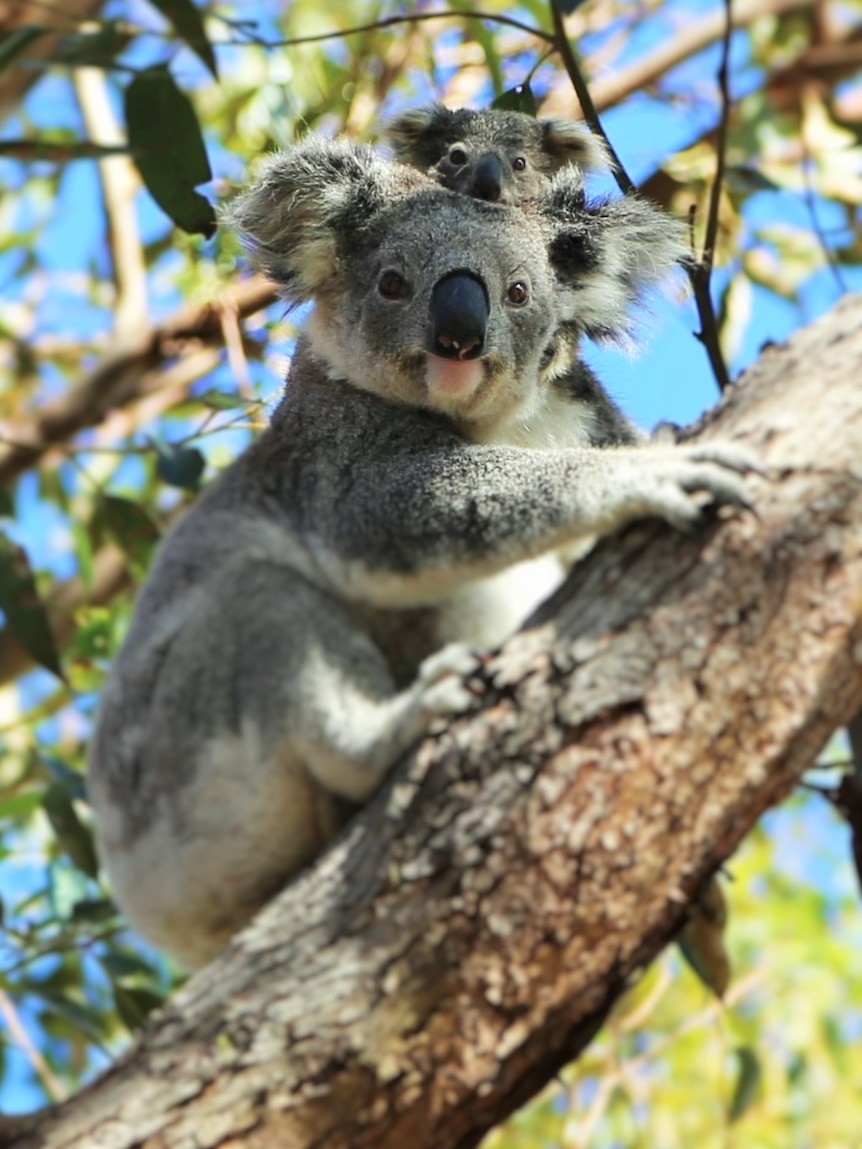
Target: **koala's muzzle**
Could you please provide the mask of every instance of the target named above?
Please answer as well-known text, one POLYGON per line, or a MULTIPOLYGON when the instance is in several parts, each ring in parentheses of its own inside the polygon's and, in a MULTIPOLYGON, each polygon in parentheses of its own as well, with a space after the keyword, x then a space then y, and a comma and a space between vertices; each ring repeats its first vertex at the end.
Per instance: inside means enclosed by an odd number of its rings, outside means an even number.
POLYGON ((487 290, 481 280, 467 272, 454 272, 438 282, 432 290, 431 303, 431 339, 430 350, 439 357, 465 360, 479 357, 483 350, 490 310, 487 290))
POLYGON ((474 173, 471 193, 474 197, 490 202, 497 202, 501 199, 503 187, 503 169, 500 159, 494 153, 482 157, 477 164, 474 173))

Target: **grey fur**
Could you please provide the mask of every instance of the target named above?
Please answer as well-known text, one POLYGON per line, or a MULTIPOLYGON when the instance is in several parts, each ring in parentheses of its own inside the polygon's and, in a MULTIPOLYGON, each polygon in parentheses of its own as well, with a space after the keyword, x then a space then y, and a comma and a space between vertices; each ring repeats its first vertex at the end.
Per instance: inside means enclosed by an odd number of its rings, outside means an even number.
POLYGON ((444 186, 475 198, 488 198, 497 202, 520 205, 542 194, 549 178, 566 165, 575 164, 582 170, 610 171, 611 163, 603 142, 582 123, 563 119, 537 119, 525 114, 511 111, 458 109, 454 110, 435 104, 406 111, 388 125, 385 135, 399 161, 424 171, 444 186), (500 166, 497 190, 477 188, 477 168, 490 157, 500 166))
POLYGON ((90 794, 98 815, 100 851, 120 904, 139 931, 192 967, 206 962, 277 888, 332 838, 351 803, 363 802, 436 715, 461 711, 473 704, 459 677, 475 663, 463 644, 487 646, 500 642, 563 577, 556 549, 651 514, 686 528, 701 517, 700 491, 719 503, 744 503, 745 454, 729 444, 595 449, 588 426, 558 419, 552 379, 568 372, 576 348, 556 335, 573 293, 584 300, 600 289, 558 256, 562 238, 582 219, 551 196, 533 213, 461 197, 358 146, 309 138, 290 153, 267 160, 258 179, 228 213, 259 265, 273 274, 288 297, 317 303, 270 429, 212 484, 163 543, 103 695, 92 751, 90 794), (434 301, 440 285, 460 276, 482 285, 488 304, 481 353, 433 354, 434 301))
MULTIPOLYGON (((385 135, 399 161, 427 173, 448 189, 472 196, 523 207, 550 202, 553 218, 569 217, 573 223, 551 251, 557 273, 572 292, 583 292, 582 298, 572 297, 569 308, 573 318, 568 338, 576 342, 583 333, 599 341, 618 338, 627 329, 632 283, 642 290, 662 278, 673 266, 687 259, 685 230, 676 220, 634 196, 619 200, 588 201, 585 190, 584 172, 611 170, 611 162, 603 141, 582 123, 563 119, 538 119, 522 113, 489 109, 450 109, 434 104, 404 112, 388 126, 385 135), (488 181, 489 164, 495 175, 488 181)), ((592 409, 592 444, 602 446, 641 442, 642 437, 587 366, 575 355, 570 370, 551 383, 562 398, 573 397, 572 417, 578 419, 584 402, 592 409)))

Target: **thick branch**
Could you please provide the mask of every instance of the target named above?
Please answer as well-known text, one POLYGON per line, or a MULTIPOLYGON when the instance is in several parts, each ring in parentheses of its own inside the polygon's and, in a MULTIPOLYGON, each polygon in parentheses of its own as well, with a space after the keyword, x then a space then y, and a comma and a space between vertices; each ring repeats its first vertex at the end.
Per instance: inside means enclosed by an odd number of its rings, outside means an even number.
POLYGON ((13 111, 32 85, 44 74, 44 64, 54 56, 61 35, 76 31, 81 22, 96 15, 103 5, 104 0, 65 0, 61 3, 49 4, 24 0, 6 0, 0 12, 0 38, 28 25, 56 29, 36 39, 0 76, 0 120, 13 111))
POLYGON ((105 355, 96 368, 74 388, 45 403, 33 415, 18 421, 8 421, 3 428, 4 443, 0 442, 0 484, 8 484, 25 470, 36 465, 44 454, 79 431, 98 423, 114 408, 127 404, 141 395, 152 380, 151 373, 181 353, 202 344, 221 346, 224 340, 221 316, 223 308, 238 316, 250 315, 275 301, 275 291, 263 277, 253 277, 236 285, 215 304, 186 308, 157 328, 141 333, 137 340, 105 355))
POLYGON ((698 435, 734 435, 761 454, 774 476, 757 487, 757 512, 724 519, 697 536, 682 536, 656 524, 641 524, 599 546, 528 629, 487 659, 476 683, 484 689, 478 714, 459 719, 426 742, 327 854, 278 897, 215 963, 192 979, 129 1055, 100 1081, 13 1143, 20 1147, 143 1149, 288 1147, 466 1149, 584 1047, 615 997, 678 930, 687 900, 734 850, 764 810, 787 794, 830 733, 862 706, 862 393, 857 385, 862 342, 862 300, 857 296, 783 348, 769 350, 698 435))
MULTIPOLYGON (((661 80, 670 70, 722 38, 726 17, 720 7, 697 20, 686 20, 675 34, 669 37, 658 47, 646 53, 627 67, 615 69, 612 75, 598 77, 590 81, 590 92, 596 108, 600 112, 616 106, 635 93, 640 92, 661 80)), ((812 0, 736 0, 733 13, 734 27, 746 27, 756 20, 769 15, 778 16, 812 7, 812 0)), ((572 92, 567 77, 557 82, 542 109, 544 115, 571 114, 572 92)))

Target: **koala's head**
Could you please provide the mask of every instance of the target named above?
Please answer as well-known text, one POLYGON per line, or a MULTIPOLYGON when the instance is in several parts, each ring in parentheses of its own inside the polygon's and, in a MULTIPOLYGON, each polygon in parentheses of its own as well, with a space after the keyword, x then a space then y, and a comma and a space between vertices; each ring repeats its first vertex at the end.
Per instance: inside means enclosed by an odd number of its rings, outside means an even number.
POLYGON ((287 300, 316 304, 308 329, 314 349, 333 375, 392 401, 448 415, 469 438, 491 439, 514 418, 528 418, 550 380, 569 368, 577 344, 571 332, 605 335, 625 322, 627 309, 646 283, 657 278, 677 255, 667 218, 643 204, 630 205, 617 219, 615 204, 589 206, 574 168, 552 180, 534 211, 489 203, 447 191, 417 171, 380 159, 368 148, 343 141, 309 137, 295 149, 266 159, 256 182, 234 202, 227 214, 258 267, 273 279, 287 300), (636 251, 627 232, 639 228, 636 251))
POLYGON ((386 136, 398 161, 426 172, 448 189, 487 201, 519 205, 538 198, 549 180, 560 168, 573 163, 583 170, 609 170, 611 165, 603 142, 581 123, 563 119, 537 119, 523 113, 490 109, 476 111, 468 109, 449 110, 440 104, 409 110, 389 125, 386 136))
POLYGON ((307 327, 314 350, 336 376, 398 403, 435 410, 452 418, 468 434, 485 437, 495 426, 534 401, 548 367, 548 349, 558 323, 557 286, 547 253, 547 237, 539 217, 455 195, 414 170, 377 158, 370 149, 343 141, 308 138, 294 150, 266 160, 256 183, 235 201, 227 215, 257 264, 292 302, 314 301, 316 307, 307 327))

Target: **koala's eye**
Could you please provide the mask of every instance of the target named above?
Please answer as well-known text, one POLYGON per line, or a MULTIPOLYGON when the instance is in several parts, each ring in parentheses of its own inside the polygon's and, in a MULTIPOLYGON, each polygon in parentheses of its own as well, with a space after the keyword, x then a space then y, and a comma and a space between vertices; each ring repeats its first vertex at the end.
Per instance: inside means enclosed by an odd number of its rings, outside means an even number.
POLYGON ((522 281, 516 281, 509 286, 507 293, 507 299, 512 305, 521 306, 528 302, 530 295, 528 285, 522 281))
POLYGON ((409 296, 409 285, 402 275, 395 270, 384 270, 378 281, 378 292, 384 298, 390 300, 403 300, 409 296))
POLYGON ((456 146, 449 150, 449 159, 452 164, 456 166, 464 166, 468 161, 468 157, 464 147, 456 146))
POLYGON ((514 171, 522 171, 526 169, 527 165, 526 157, 518 156, 513 159, 512 164, 514 171))

